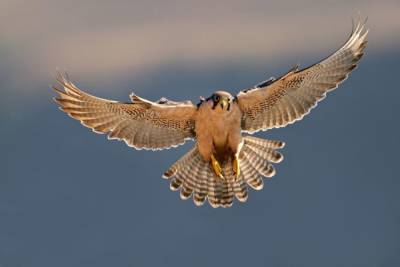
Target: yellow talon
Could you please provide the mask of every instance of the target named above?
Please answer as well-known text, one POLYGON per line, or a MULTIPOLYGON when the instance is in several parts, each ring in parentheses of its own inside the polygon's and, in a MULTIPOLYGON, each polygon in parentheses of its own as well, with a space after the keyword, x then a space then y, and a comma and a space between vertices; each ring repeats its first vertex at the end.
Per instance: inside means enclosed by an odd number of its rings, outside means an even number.
POLYGON ((239 160, 237 155, 234 156, 233 165, 233 170, 235 174, 235 176, 237 179, 240 175, 240 167, 239 160))
POLYGON ((215 158, 213 154, 211 154, 211 162, 213 169, 215 173, 219 178, 224 179, 224 176, 222 175, 222 171, 221 167, 219 163, 215 158))

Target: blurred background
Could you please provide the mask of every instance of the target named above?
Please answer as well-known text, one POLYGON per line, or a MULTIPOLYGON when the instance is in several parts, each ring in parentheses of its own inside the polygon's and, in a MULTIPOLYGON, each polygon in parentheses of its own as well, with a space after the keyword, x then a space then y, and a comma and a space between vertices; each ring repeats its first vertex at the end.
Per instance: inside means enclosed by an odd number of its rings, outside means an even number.
POLYGON ((400 181, 398 171, 400 126, 398 122, 400 91, 398 80, 400 57, 400 1, 394 1, 189 1, 118 1, 0 0, 0 267, 36 266, 267 266, 400 266, 400 181), (190 148, 193 141, 173 150, 157 152, 136 151, 117 141, 107 141, 105 136, 95 134, 59 111, 52 99, 54 94, 50 89, 56 68, 67 71, 78 86, 99 97, 127 101, 131 91, 152 101, 164 96, 174 100, 191 100, 196 104, 200 95, 207 96, 219 88, 235 93, 272 76, 279 76, 298 63, 304 68, 338 49, 351 32, 351 18, 357 19, 359 13, 364 17, 368 16, 369 44, 359 66, 345 83, 299 123, 280 129, 257 134, 262 137, 285 141, 284 161, 277 166, 277 175, 259 192, 250 191, 247 204, 234 203, 231 209, 213 209, 207 205, 197 209, 191 200, 181 201, 178 193, 169 191, 169 183, 161 178, 161 173, 190 148))

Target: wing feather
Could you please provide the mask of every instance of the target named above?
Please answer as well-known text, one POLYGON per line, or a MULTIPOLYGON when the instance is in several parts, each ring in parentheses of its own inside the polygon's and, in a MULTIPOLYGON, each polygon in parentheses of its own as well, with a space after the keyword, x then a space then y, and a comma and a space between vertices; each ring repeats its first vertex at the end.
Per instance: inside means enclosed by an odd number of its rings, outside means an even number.
POLYGON ((85 126, 92 129, 96 133, 108 134, 109 139, 125 140, 126 144, 137 149, 147 149, 156 150, 170 148, 184 143, 186 139, 194 138, 194 116, 197 109, 190 101, 182 102, 165 101, 163 102, 152 102, 134 95, 130 95, 132 103, 122 103, 96 97, 84 92, 76 87, 67 77, 60 74, 57 79, 62 88, 53 87, 58 94, 58 97, 53 99, 60 105, 60 109, 73 118, 78 120, 85 126))
POLYGON ((253 89, 240 92, 237 96, 237 101, 242 113, 242 130, 248 132, 252 132, 274 128, 283 127, 301 119, 320 101, 326 97, 326 93, 336 88, 343 81, 347 78, 349 74, 356 66, 362 55, 367 42, 366 39, 368 32, 365 28, 365 22, 361 23, 359 22, 353 30, 349 38, 343 46, 330 56, 316 64, 299 71, 297 66, 281 77, 275 80, 271 79, 258 85, 253 89))

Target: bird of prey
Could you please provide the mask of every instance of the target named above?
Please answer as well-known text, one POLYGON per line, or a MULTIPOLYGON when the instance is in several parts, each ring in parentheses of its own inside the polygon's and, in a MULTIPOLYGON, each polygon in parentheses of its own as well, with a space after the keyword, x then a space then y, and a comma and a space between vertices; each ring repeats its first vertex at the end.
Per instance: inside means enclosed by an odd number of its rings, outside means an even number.
POLYGON ((161 150, 181 145, 188 139, 195 139, 195 144, 191 150, 166 170, 162 177, 170 180, 170 189, 179 190, 182 199, 193 198, 194 203, 198 206, 202 205, 207 199, 212 207, 231 207, 234 199, 244 203, 248 197, 248 187, 258 190, 263 189, 263 177, 271 177, 275 175, 275 170, 272 164, 281 162, 284 158, 278 150, 284 147, 284 142, 263 139, 247 135, 252 133, 285 126, 300 120, 346 78, 363 55, 368 31, 365 27, 365 23, 358 22, 353 28, 350 36, 341 48, 320 62, 301 70, 297 66, 279 78, 262 82, 250 89, 239 92, 235 97, 224 91, 217 91, 207 98, 201 98, 196 106, 189 101, 176 102, 163 98, 155 102, 149 101, 134 94, 130 95, 131 103, 122 103, 93 96, 77 88, 69 79, 67 75, 58 75, 59 87, 54 87, 58 95, 55 100, 63 111, 97 133, 108 134, 109 139, 124 140, 128 146, 138 149, 161 150))

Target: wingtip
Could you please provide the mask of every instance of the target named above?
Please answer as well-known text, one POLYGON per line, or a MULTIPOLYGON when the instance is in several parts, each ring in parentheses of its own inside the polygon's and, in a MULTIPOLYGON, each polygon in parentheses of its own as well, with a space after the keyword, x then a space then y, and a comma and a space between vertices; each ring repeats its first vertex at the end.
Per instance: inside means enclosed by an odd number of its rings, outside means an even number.
POLYGON ((65 70, 62 71, 57 68, 56 69, 56 73, 54 75, 55 80, 61 85, 64 86, 68 84, 72 84, 70 77, 67 71, 65 70))
POLYGON ((60 100, 56 97, 52 97, 52 99, 55 103, 60 104, 59 101, 60 100))
POLYGON ((65 93, 63 91, 55 86, 51 86, 51 89, 57 93, 60 94, 65 93))

